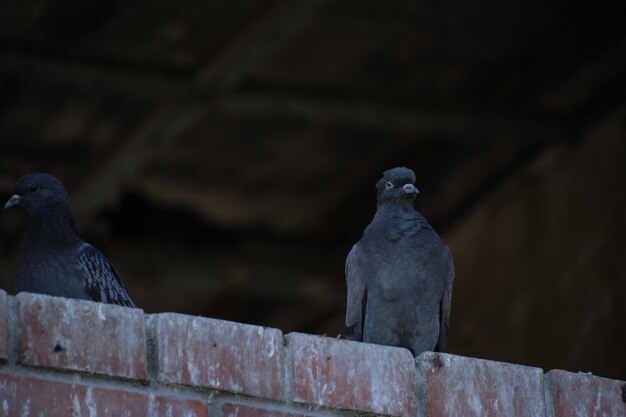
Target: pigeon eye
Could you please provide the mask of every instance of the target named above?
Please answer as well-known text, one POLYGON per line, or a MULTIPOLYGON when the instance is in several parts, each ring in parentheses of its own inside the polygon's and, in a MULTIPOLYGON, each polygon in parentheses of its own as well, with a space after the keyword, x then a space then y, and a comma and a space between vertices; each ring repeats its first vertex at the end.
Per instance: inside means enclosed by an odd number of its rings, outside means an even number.
POLYGON ((38 190, 38 187, 35 185, 31 185, 30 187, 30 191, 33 192, 34 192, 38 190))
POLYGON ((388 190, 394 188, 394 187, 393 183, 389 182, 386 182, 385 184, 385 188, 388 190))

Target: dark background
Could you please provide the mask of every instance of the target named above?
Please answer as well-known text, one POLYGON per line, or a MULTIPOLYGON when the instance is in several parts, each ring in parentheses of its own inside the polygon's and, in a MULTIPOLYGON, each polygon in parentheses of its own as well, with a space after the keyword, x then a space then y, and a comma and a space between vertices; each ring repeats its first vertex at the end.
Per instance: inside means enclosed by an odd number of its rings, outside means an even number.
MULTIPOLYGON (((34 171, 52 172, 62 180, 72 195, 79 232, 110 257, 134 299, 148 312, 175 311, 332 336, 343 332, 345 256, 376 210, 374 184, 385 169, 400 165, 414 168, 420 193, 416 205, 451 246, 457 264, 448 351, 457 354, 626 378, 626 191, 626 2, 526 1, 365 1, 361 0, 87 1, 22 0, 0 2, 0 197, 8 199, 19 176, 34 171)), ((28 219, 23 210, 11 210, 0 215, 0 285, 12 292, 15 267, 28 219)))

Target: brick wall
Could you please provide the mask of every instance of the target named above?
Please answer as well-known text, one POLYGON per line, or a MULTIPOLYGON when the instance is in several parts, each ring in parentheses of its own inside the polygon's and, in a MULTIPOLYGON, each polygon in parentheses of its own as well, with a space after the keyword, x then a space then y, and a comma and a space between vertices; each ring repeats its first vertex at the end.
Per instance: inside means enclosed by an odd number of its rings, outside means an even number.
POLYGON ((25 293, 12 298, 0 289, 0 416, 22 417, 57 416, 120 417, 148 416, 169 417, 300 417, 388 415, 393 416, 535 416, 542 417, 597 416, 626 416, 626 384, 614 380, 556 370, 545 374, 537 368, 444 354, 426 353, 415 360, 407 350, 295 333, 283 335, 280 330, 199 317, 169 313, 145 315, 141 310, 25 293))

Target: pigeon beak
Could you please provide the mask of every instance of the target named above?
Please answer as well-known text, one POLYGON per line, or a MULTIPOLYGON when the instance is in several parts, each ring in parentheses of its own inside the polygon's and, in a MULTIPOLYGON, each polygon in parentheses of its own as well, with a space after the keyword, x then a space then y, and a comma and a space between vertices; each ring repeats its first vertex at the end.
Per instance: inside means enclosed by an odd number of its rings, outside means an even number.
POLYGON ((409 184, 406 184, 402 187, 406 194, 415 194, 419 193, 419 191, 413 184, 407 183, 409 184))
POLYGON ((16 194, 15 194, 8 200, 4 206, 4 209, 7 209, 14 206, 19 204, 20 200, 20 196, 16 194))

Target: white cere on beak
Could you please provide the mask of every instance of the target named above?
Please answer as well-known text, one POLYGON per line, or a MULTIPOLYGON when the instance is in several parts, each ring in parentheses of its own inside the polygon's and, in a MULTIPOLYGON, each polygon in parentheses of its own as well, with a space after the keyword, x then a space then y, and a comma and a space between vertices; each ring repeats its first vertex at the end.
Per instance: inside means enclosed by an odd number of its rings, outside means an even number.
POLYGON ((409 184, 406 184, 402 187, 403 189, 407 194, 412 193, 416 194, 420 192, 419 191, 413 184, 407 183, 409 184))

